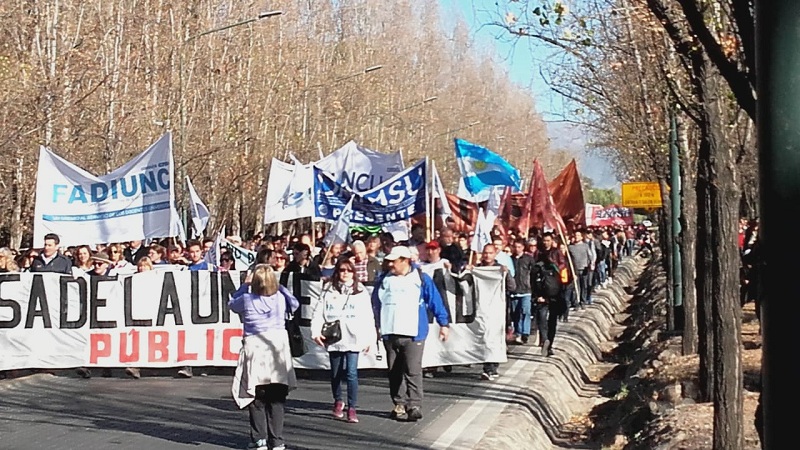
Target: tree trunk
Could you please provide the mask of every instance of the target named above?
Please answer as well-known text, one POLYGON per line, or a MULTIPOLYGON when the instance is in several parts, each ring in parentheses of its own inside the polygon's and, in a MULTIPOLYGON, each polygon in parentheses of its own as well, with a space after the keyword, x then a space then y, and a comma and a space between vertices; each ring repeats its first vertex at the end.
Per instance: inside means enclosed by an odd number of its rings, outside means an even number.
POLYGON ((22 206, 23 198, 23 193, 25 188, 24 183, 24 174, 23 170, 24 162, 24 158, 17 149, 15 150, 14 173, 12 187, 12 210, 9 230, 10 234, 9 247, 17 249, 21 248, 23 236, 22 206))
POLYGON ((680 173, 682 181, 681 198, 681 232, 679 238, 679 242, 682 254, 682 267, 683 281, 682 286, 684 323, 682 343, 682 350, 684 355, 690 355, 698 353, 698 315, 697 300, 695 284, 695 265, 697 213, 696 194, 692 187, 695 183, 692 167, 692 153, 689 145, 687 128, 683 117, 679 114, 677 123, 678 147, 680 155, 680 173))
POLYGON ((702 106, 708 146, 698 159, 704 170, 698 172, 698 180, 704 178, 704 197, 701 203, 708 208, 704 213, 706 220, 704 249, 709 252, 704 256, 710 260, 704 277, 710 285, 703 288, 711 294, 704 302, 707 306, 710 299, 712 340, 710 346, 713 370, 711 396, 714 403, 714 422, 713 449, 740 449, 744 448, 743 429, 743 379, 741 357, 741 311, 738 299, 739 295, 737 236, 739 195, 733 146, 726 142, 724 134, 726 123, 722 115, 721 104, 724 100, 719 75, 704 55, 701 83, 703 87, 702 106))

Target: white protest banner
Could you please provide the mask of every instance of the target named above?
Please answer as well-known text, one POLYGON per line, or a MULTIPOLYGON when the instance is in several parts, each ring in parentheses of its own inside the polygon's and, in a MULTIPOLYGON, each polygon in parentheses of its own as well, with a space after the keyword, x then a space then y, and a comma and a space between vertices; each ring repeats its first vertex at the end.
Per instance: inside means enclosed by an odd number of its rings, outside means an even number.
POLYGON ((257 253, 242 247, 236 245, 224 239, 220 241, 220 249, 226 249, 233 257, 235 262, 234 267, 238 270, 248 270, 252 264, 255 264, 257 253))
MULTIPOLYGON (((83 278, 47 273, 0 274, 0 370, 31 368, 120 367, 235 366, 241 344, 242 328, 238 317, 227 309, 227 303, 247 272, 171 271, 156 270, 127 276, 83 278)), ((430 269, 451 315, 450 338, 445 342, 438 341, 438 324, 431 325, 423 361, 424 367, 487 362, 505 362, 505 304, 501 273, 495 268, 477 268, 458 277, 436 267, 430 269)), ((310 321, 313 310, 320 298, 321 282, 304 279, 304 275, 284 273, 281 282, 293 292, 300 302, 303 331, 307 341, 308 353, 294 362, 296 367, 313 369, 328 368, 328 356, 326 350, 311 341, 310 321)), ((359 358, 359 368, 386 368, 385 351, 380 344, 359 358)))
POLYGON ((290 164, 273 158, 270 168, 264 216, 266 224, 312 216, 314 207, 312 195, 313 181, 313 172, 312 165, 290 164))
POLYGON ((505 334, 505 310, 506 306, 504 276, 499 267, 476 267, 471 270, 456 276, 436 265, 422 265, 421 270, 432 277, 445 302, 446 307, 450 313, 450 333, 447 341, 438 340, 439 327, 435 320, 431 322, 423 356, 423 367, 470 364, 489 362, 503 363, 507 361, 505 334))
POLYGON ((359 193, 367 191, 383 183, 402 171, 404 167, 400 151, 390 154, 382 153, 359 146, 354 141, 350 141, 342 147, 314 164, 318 168, 328 174, 335 182, 352 191, 359 193))
POLYGON ((40 245, 46 233, 54 233, 59 236, 61 246, 118 242, 175 236, 179 235, 179 217, 174 206, 174 168, 171 141, 171 136, 168 132, 148 149, 112 173, 98 177, 76 166, 43 147, 40 150, 38 166, 34 220, 34 244, 40 245))

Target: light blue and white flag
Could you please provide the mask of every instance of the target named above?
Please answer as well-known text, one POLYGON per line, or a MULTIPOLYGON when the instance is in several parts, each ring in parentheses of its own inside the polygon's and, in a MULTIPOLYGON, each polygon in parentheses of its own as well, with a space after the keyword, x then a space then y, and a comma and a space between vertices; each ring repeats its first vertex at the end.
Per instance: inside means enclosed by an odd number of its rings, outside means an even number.
POLYGON ((508 186, 520 190, 521 180, 519 171, 497 154, 485 148, 461 139, 455 138, 455 145, 456 159, 460 168, 465 187, 470 194, 476 195, 482 191, 488 186, 508 186))

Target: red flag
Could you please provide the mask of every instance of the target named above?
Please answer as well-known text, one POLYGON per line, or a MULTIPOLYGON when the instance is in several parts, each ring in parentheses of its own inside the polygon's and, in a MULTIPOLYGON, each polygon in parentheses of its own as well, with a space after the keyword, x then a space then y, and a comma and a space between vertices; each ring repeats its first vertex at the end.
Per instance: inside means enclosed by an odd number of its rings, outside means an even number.
POLYGON ((519 236, 527 236, 528 230, 528 221, 530 200, 529 193, 511 193, 510 188, 507 188, 503 200, 503 209, 497 220, 498 225, 510 231, 514 231, 519 236))
POLYGON ((552 196, 550 193, 544 172, 538 160, 534 160, 533 179, 530 186, 531 209, 529 226, 541 229, 548 229, 557 231, 565 232, 566 230, 563 220, 556 207, 552 196))
POLYGON ((470 232, 475 230, 478 218, 478 205, 472 202, 462 199, 455 195, 447 193, 446 196, 451 209, 452 214, 449 219, 452 220, 451 227, 455 232, 470 232))
POLYGON ((579 173, 578 173, 576 161, 573 159, 562 171, 562 172, 549 183, 549 189, 558 212, 566 223, 572 225, 570 229, 576 227, 581 227, 585 225, 585 203, 579 173))

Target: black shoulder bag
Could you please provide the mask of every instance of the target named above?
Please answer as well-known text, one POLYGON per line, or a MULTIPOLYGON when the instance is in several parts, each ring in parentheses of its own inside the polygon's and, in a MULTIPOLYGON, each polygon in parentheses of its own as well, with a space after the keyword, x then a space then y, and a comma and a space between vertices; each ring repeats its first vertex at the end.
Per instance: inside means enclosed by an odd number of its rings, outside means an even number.
MULTIPOLYGON (((334 344, 338 342, 342 339, 342 335, 340 319, 339 321, 338 319, 333 321, 323 323, 321 331, 321 335, 324 339, 325 345, 330 345, 334 344)), ((349 301, 350 295, 349 293, 342 309, 343 312, 345 310, 349 301)))

